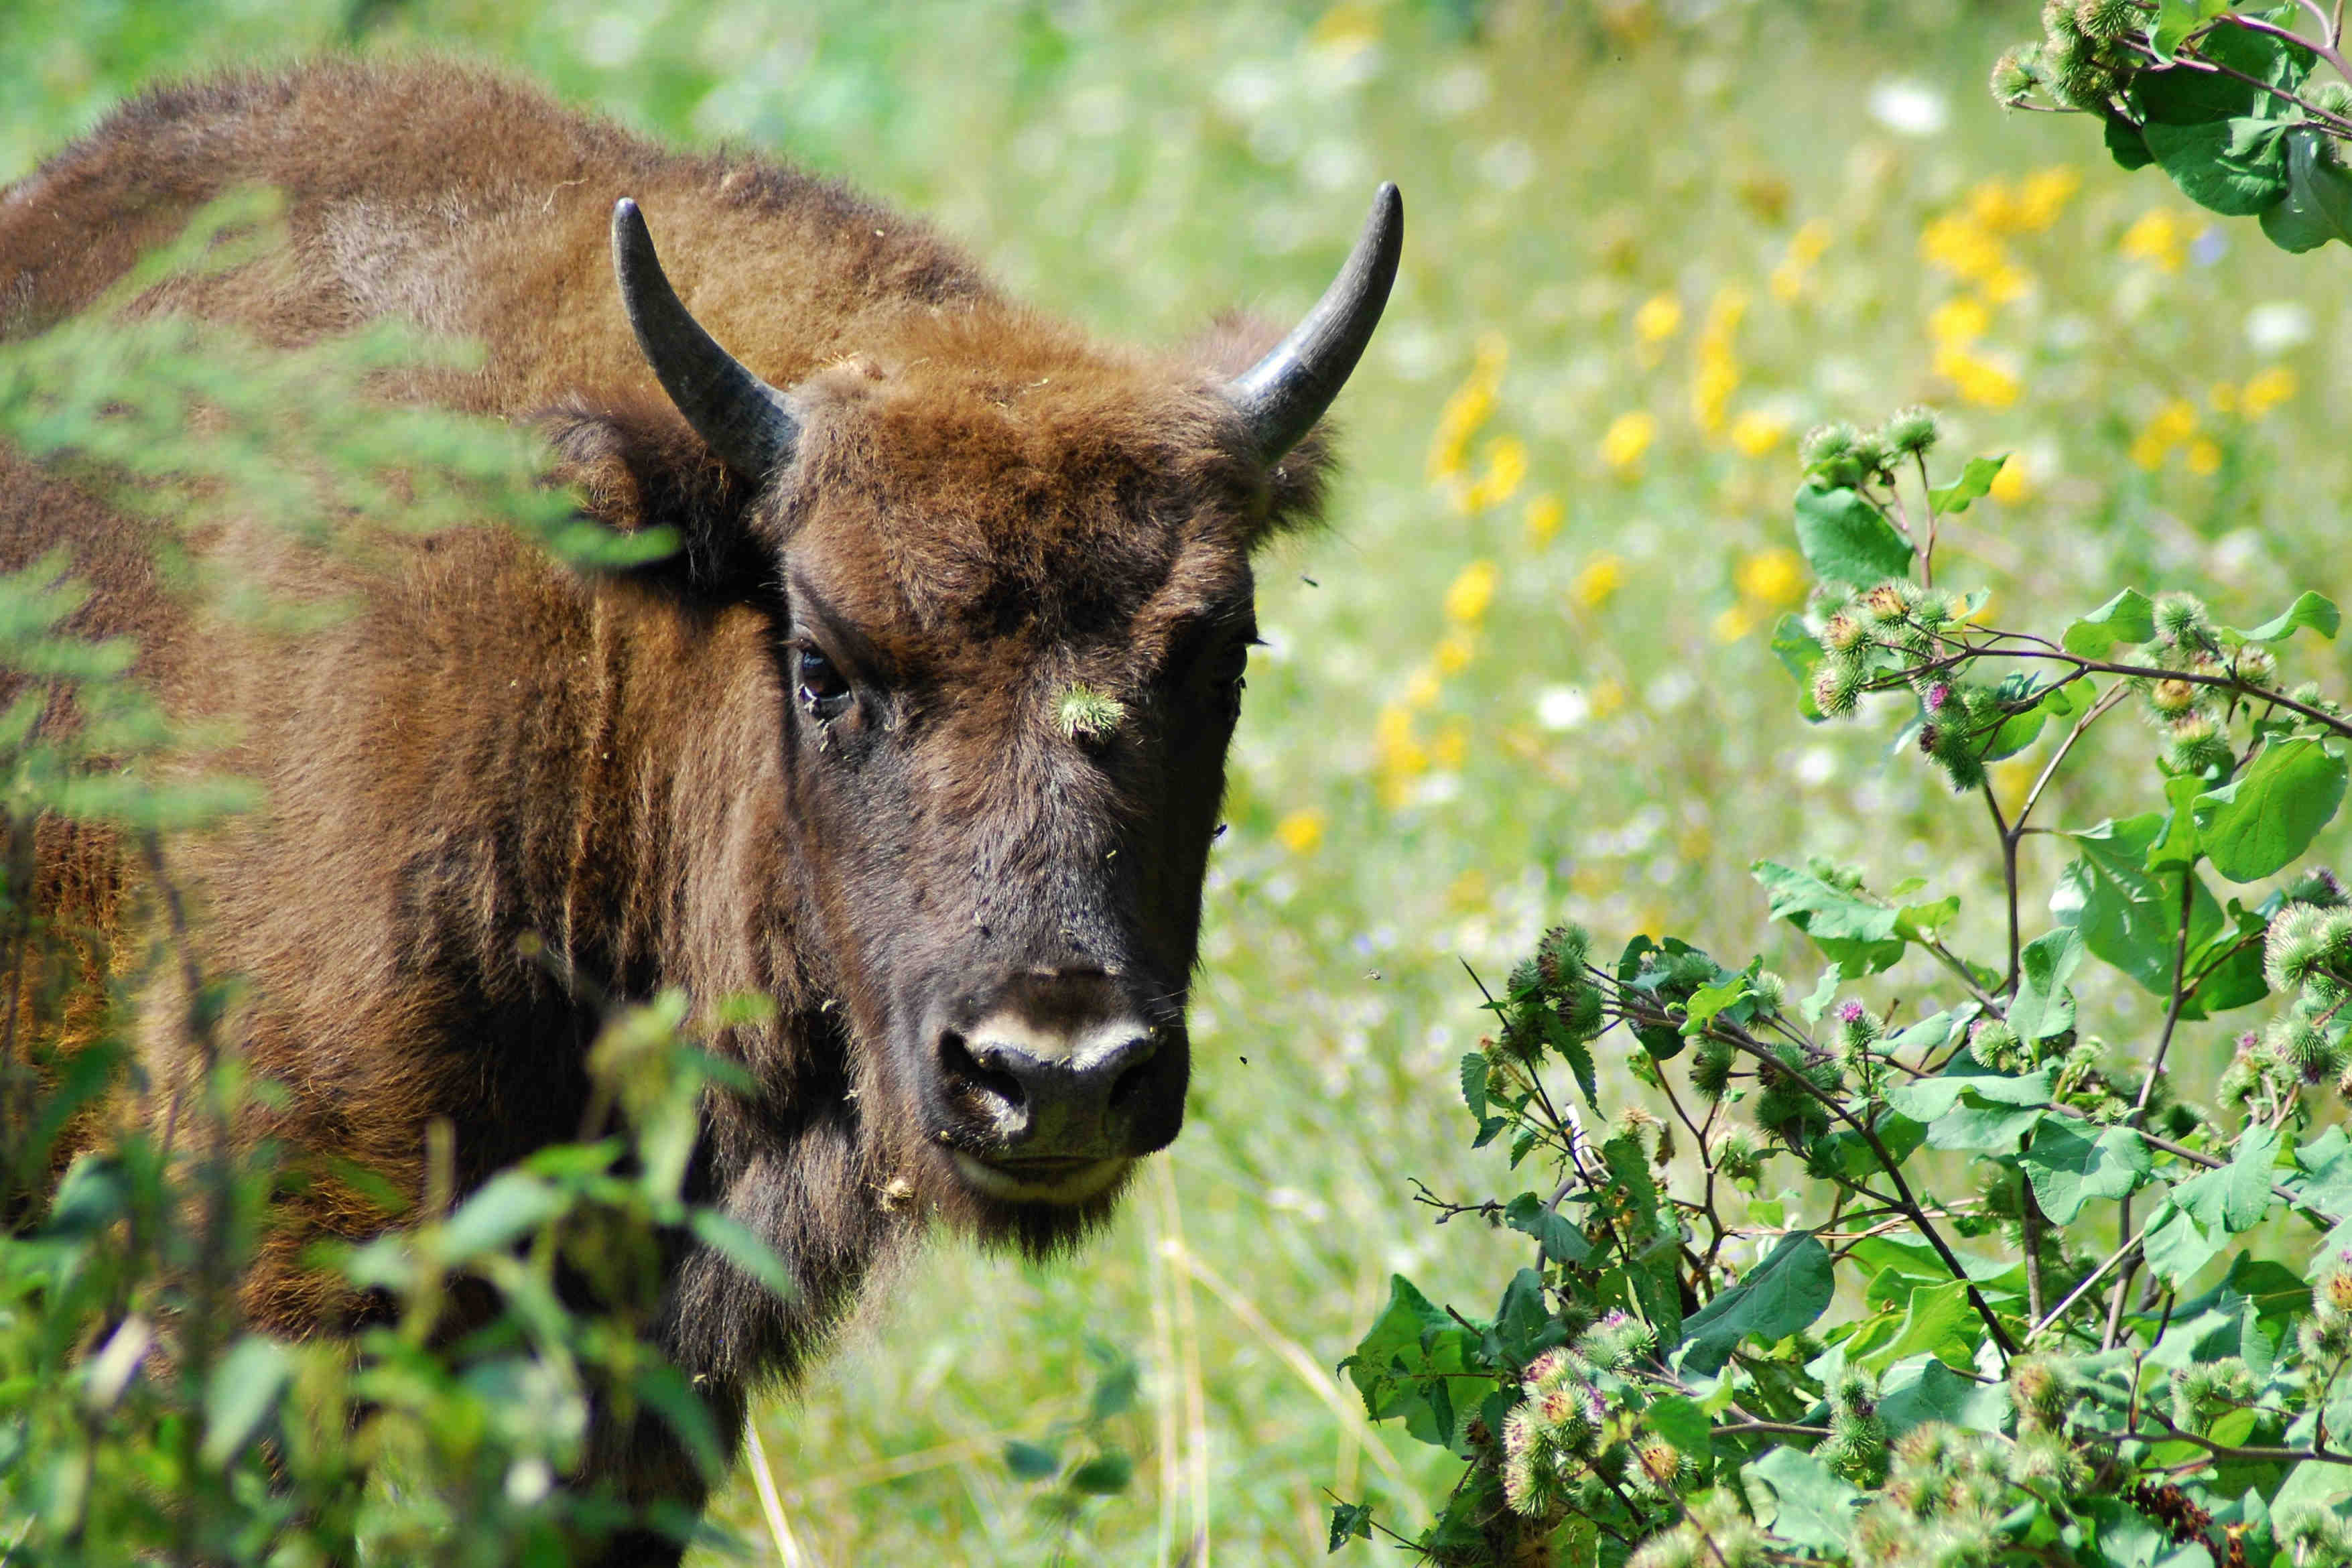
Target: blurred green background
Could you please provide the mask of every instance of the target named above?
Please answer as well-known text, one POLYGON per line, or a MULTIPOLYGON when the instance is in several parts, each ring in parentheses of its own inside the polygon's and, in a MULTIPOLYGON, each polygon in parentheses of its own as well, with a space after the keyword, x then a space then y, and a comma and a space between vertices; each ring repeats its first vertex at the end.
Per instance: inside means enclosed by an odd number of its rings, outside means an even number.
MULTIPOLYGON (((1344 0, 1340 5, 947 5, 230 0, 208 5, 82 0, 0 9, 0 179, 18 176, 123 93, 162 77, 342 47, 483 57, 667 140, 745 142, 842 177, 940 224, 1035 303, 1125 338, 1177 340, 1235 304, 1288 320, 1328 279, 1381 177, 1407 195, 1407 261, 1385 325, 1342 404, 1348 460, 1328 532, 1286 543, 1263 574, 1265 635, 1234 760, 1231 824, 1213 874, 1189 1131, 1139 1184, 1118 1225, 1072 1261, 1036 1268, 944 1241, 880 1287, 827 1367, 757 1416, 771 1496, 742 1475, 718 1510, 783 1563, 1174 1563, 1319 1562, 1329 1497, 1377 1493, 1408 1529, 1452 1462, 1363 1421, 1332 1374, 1399 1269, 1479 1313, 1523 1239, 1427 1224, 1408 1179, 1465 1200, 1512 1191, 1494 1152, 1468 1153, 1452 1075, 1483 1018, 1463 963, 1498 975, 1547 922, 1582 920, 1610 946, 1636 931, 1685 932, 1734 963, 1759 948, 1807 978, 1820 964, 1765 925, 1748 860, 1825 853, 1961 895, 1978 933, 1997 921, 1997 866, 1928 769, 1886 749, 1892 722, 1808 731, 1765 639, 1806 586, 1786 529, 1795 438, 1810 423, 1930 400, 1950 412, 1948 452, 2017 452, 1994 498, 1948 535, 1939 581, 1992 587, 2000 621, 2048 630, 2121 585, 2203 584, 2222 620, 2248 625, 2306 585, 2340 595, 2352 460, 2342 253, 2293 258, 2190 206, 2154 174, 2122 175, 2079 119, 2001 114, 1981 85, 1999 48, 2036 31, 2033 4, 1344 0), (1137 1460, 1128 1489, 1078 1503, 1007 1466, 1008 1441, 1053 1446, 1067 1466, 1113 1444, 1137 1460)), ((2122 722, 2060 819, 2142 809, 2147 745, 2122 722)), ((2184 1038, 2192 1091, 2226 1054, 2227 1019, 2184 1038)), ((2087 1013, 2121 1039, 2145 999, 2114 993, 2087 1013)), ((2295 649, 2288 673, 2342 680, 2334 653, 2295 649)), ((2028 851, 2030 921, 2060 862, 2028 851)), ((1928 975, 1897 970, 1882 994, 1923 996, 1928 975)), ((2034 752, 1996 780, 2020 791, 2034 752)))

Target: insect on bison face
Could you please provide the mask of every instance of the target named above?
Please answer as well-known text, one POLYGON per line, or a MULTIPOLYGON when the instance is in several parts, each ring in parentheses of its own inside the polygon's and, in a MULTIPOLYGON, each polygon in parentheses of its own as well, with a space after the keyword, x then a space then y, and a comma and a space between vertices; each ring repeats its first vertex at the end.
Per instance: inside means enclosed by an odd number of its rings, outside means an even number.
POLYGON ((1319 452, 1296 452, 1362 352, 1393 278, 1402 226, 1395 189, 1386 186, 1343 273, 1299 328, 1239 378, 1098 353, 1042 327, 1023 340, 944 314, 878 359, 848 359, 784 391, 761 382, 697 326, 668 286, 633 202, 614 215, 615 264, 638 342, 677 406, 728 468, 758 487, 744 517, 776 582, 779 678, 798 900, 838 1024, 861 1116, 892 1152, 891 1186, 980 1230, 1044 1251, 1105 1215, 1135 1161, 1171 1142, 1182 1121, 1189 1053, 1183 1021, 1203 879, 1254 625, 1249 550, 1319 477, 1319 452))

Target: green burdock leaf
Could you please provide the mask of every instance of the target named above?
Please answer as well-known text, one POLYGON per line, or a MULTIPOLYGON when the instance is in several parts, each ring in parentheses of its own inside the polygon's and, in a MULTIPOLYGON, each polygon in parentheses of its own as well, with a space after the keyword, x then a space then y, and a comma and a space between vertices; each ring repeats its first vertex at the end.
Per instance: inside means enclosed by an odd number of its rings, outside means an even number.
POLYGON ((2152 1271, 2179 1289, 2218 1253, 2223 1242, 2217 1228, 2201 1226, 2194 1217, 2168 1198, 2152 1217, 2143 1242, 2143 1253, 2152 1271))
POLYGON ((2138 125, 2128 117, 2111 111, 2105 115, 2105 143, 2117 165, 2127 172, 2135 172, 2150 164, 2153 157, 2138 125))
POLYGON ((2270 877, 2300 857, 2338 810, 2347 788, 2347 761, 2315 738, 2294 737, 2268 743, 2252 763, 2226 786, 2197 795, 2193 808, 2203 847, 2219 875, 2241 884, 2270 877))
POLYGON ((1134 1467, 1132 1458, 1122 1451, 1103 1454, 1081 1465, 1072 1473, 1067 1484, 1072 1490, 1090 1495, 1113 1495, 1126 1490, 1132 1479, 1134 1467))
POLYGON ((1590 1257, 1591 1246, 1580 1229, 1556 1210, 1549 1207, 1534 1193, 1523 1193, 1510 1202, 1504 1213, 1505 1224, 1537 1239, 1546 1258, 1556 1263, 1580 1264, 1590 1257))
POLYGON ((1812 694, 1813 673, 1822 655, 1822 646, 1799 616, 1784 612, 1774 626, 1769 647, 1775 657, 1800 686, 1800 713, 1810 722, 1821 722, 1824 721, 1812 694))
POLYGON ((2021 952, 2019 987, 2006 1019, 2021 1040, 2034 1042, 2056 1037, 2074 1026, 2075 1004, 2068 984, 2084 952, 2080 931, 2063 925, 2027 944, 2021 952))
POLYGON ((1060 1460, 1056 1451, 1042 1445, 1016 1439, 1007 1441, 1003 1449, 1003 1458, 1008 1469, 1017 1478, 1026 1480, 1037 1480, 1052 1476, 1059 1469, 1060 1460))
POLYGON ((1457 1401, 1475 1402, 1495 1385, 1474 1359, 1475 1337, 1401 1276, 1392 1276, 1391 1300, 1354 1352, 1339 1363, 1358 1389, 1371 1420, 1403 1418, 1412 1436, 1433 1446, 1452 1447, 1457 1432, 1457 1401))
POLYGON ((1874 903, 1805 872, 1765 859, 1752 864, 1751 872, 1769 893, 1772 919, 1786 921, 1807 934, 1843 968, 1863 974, 1882 972, 1899 961, 1906 945, 1897 931, 1900 910, 1874 903))
POLYGON ((2289 188, 2284 126, 2274 119, 2250 116, 2182 124, 2149 120, 2143 132, 2150 153, 2184 195, 2202 206, 2225 216, 2241 216, 2258 215, 2286 198, 2289 188))
POLYGON ((1369 1503, 1341 1503, 1334 1505, 1328 1537, 1328 1552, 1336 1552, 1352 1539, 1370 1539, 1372 1509, 1369 1503))
POLYGON ((1643 1315, 1656 1330, 1662 1345, 1674 1345, 1684 1338, 1684 1322, 1680 1300, 1680 1222, 1663 1207, 1652 1168, 1641 1140, 1628 1131, 1611 1139, 1601 1146, 1602 1158, 1613 1179, 1609 1196, 1621 1215, 1629 1280, 1643 1315))
POLYGON ((204 1403, 205 1430, 199 1458, 215 1468, 226 1468, 245 1448, 273 1414, 293 1372, 292 1356, 287 1346, 262 1334, 247 1334, 236 1342, 214 1365, 207 1380, 204 1403))
POLYGON ((1982 1384, 1951 1370, 1943 1361, 1932 1355, 1920 1355, 1889 1367, 1882 1382, 1878 1413, 1892 1437, 1932 1420, 1982 1430, 1996 1430, 2011 1412, 2011 1401, 2004 1384, 1982 1384))
POLYGON ((2169 1203, 2199 1222, 2210 1233, 2217 1230, 2232 1235, 2251 1228, 2261 1221, 2273 1203, 2273 1167, 2281 1134, 2273 1129, 2256 1124, 2242 1135, 2229 1164, 2178 1184, 2169 1196, 2169 1203))
POLYGON ((1960 1279, 1949 1279, 1914 1288, 1909 1294, 1905 1319, 1895 1338, 1861 1359, 1873 1371, 1881 1371, 1902 1360, 1923 1352, 1962 1365, 1969 1364, 1984 1326, 1968 1296, 1968 1282, 1960 1279))
MULTIPOLYGON (((2152 993, 2170 994, 2180 930, 2182 876, 2190 879, 2189 947, 2192 953, 2224 928, 2223 911, 2194 873, 2154 873, 2146 868, 2147 857, 2166 826, 2164 813, 2147 813, 2070 835, 2084 853, 2067 867, 2050 900, 2051 913, 2063 924, 2077 926, 2090 952, 2129 974, 2152 993)), ((2183 1017, 2203 1017, 2203 1010, 2193 997, 2184 1005, 2183 1017)))
POLYGON ((1810 481, 1799 489, 1795 498, 1796 525, 1801 551, 1817 575, 1862 586, 1908 574, 1915 558, 1911 543, 1872 506, 1853 489, 1842 487, 1828 489, 1810 481))
POLYGON ((2283 249, 2300 254, 2333 240, 2352 244, 2352 176, 2326 155, 2326 132, 2312 127, 2295 127, 2287 131, 2287 190, 2284 197, 2261 214, 2260 222, 2265 236, 2283 249))
POLYGON ((1995 457, 1969 458, 1958 479, 1948 486, 1930 489, 1927 492, 1932 510, 1941 513, 1955 514, 1966 512, 1973 501, 1985 496, 2010 455, 2005 453, 1995 457))
POLYGON ((1720 1371, 1739 1342, 1751 1335, 1766 1345, 1809 1327, 1825 1310, 1834 1294, 1835 1283, 1829 1252, 1810 1230, 1785 1235, 1771 1254, 1685 1322, 1685 1342, 1677 1358, 1684 1369, 1707 1376, 1720 1371))
POLYGON ((2087 658, 2100 658, 2115 642, 2143 643, 2154 637, 2153 602, 2137 589, 2126 589, 2095 610, 2068 626, 2061 643, 2067 652, 2087 658))
POLYGON ((2084 1136, 2084 1124, 2071 1118, 2047 1116, 2035 1127, 2030 1149, 2021 1157, 2040 1207, 2050 1219, 2062 1226, 2072 1223, 2090 1201, 2122 1198, 2134 1191, 2149 1173, 2152 1163, 2146 1143, 2132 1128, 2111 1126, 2095 1138, 2084 1136))
POLYGON ((2162 62, 2170 63, 2182 41, 2202 23, 2230 8, 2230 0, 2157 0, 2155 23, 2147 29, 2149 46, 2162 62))
POLYGON ((2249 642, 2265 642, 2284 639, 2299 628, 2307 627, 2332 640, 2339 627, 2341 616, 2338 607, 2331 599, 2315 592, 2305 591, 2284 612, 2242 635, 2249 642))
POLYGON ((1742 1469, 1742 1475, 1764 1482, 1777 1500, 1777 1510, 1770 1527, 1773 1533, 1795 1545, 1838 1555, 1844 1554, 1851 1543, 1854 1515, 1864 1498, 1812 1455, 1790 1447, 1777 1447, 1742 1469))

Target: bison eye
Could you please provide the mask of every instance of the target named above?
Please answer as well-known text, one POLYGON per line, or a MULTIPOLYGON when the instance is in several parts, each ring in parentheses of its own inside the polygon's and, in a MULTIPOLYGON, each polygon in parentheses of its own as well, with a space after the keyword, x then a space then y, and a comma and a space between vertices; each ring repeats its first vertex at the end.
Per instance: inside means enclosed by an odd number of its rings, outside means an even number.
POLYGON ((828 658, 815 648, 803 646, 795 649, 795 677, 800 701, 811 715, 821 721, 833 719, 847 709, 852 698, 849 683, 828 658))

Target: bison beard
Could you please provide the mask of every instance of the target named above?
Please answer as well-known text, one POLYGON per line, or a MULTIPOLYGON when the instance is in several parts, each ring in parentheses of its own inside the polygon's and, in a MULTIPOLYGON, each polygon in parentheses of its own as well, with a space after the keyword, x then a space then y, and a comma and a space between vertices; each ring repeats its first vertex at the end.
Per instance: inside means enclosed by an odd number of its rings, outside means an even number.
MULTIPOLYGON (((742 156, 673 154, 481 72, 431 61, 394 68, 333 63, 153 91, 0 196, 0 332, 21 338, 86 308, 204 203, 242 184, 283 191, 284 244, 234 268, 158 282, 131 308, 186 311, 299 346, 386 316, 483 344, 482 364, 395 391, 541 426, 587 514, 616 530, 673 529, 682 548, 655 569, 596 575, 565 568, 497 525, 377 543, 362 564, 227 525, 194 541, 216 565, 291 600, 340 595, 360 610, 296 637, 255 634, 158 586, 140 523, 0 450, 0 564, 16 567, 63 542, 96 588, 84 626, 140 640, 142 670, 180 716, 235 721, 228 765, 269 789, 268 812, 171 847, 203 910, 202 961, 246 982, 236 1043, 286 1094, 238 1130, 368 1163, 415 1196, 429 1125, 448 1121, 461 1186, 579 1129, 599 1001, 679 986, 700 1004, 752 993, 774 1001, 774 1021, 719 1035, 759 1092, 707 1096, 692 1191, 767 1239, 799 1285, 783 1303, 708 1252, 681 1245, 668 1269, 658 1335, 731 1432, 755 1380, 795 1374, 886 1250, 935 1216, 1040 1254, 1067 1244, 1109 1211, 1134 1163, 1176 1136, 1187 1078, 1183 1000, 1252 620, 1251 551, 1315 513, 1328 463, 1314 426, 1364 348, 1394 274, 1402 209, 1385 186, 1348 267, 1305 322, 1262 357, 1225 340, 1193 357, 1102 347, 1013 303, 922 226, 788 168, 742 156), (1093 718, 1065 723, 1063 702, 1083 686, 1093 718)), ((374 1219, 312 1199, 242 1285, 249 1318, 288 1335, 350 1328, 367 1310, 295 1263, 306 1235, 363 1235, 374 1219)), ((103 834, 43 833, 40 887, 79 890, 100 924, 138 919, 132 872, 103 834)), ((699 1504, 702 1483, 665 1428, 598 1431, 586 1480, 699 1504)), ((158 1117, 194 1070, 165 997, 145 997, 142 1035, 158 1117)), ((675 1562, 676 1544, 647 1535, 612 1543, 606 1562, 675 1562)))

